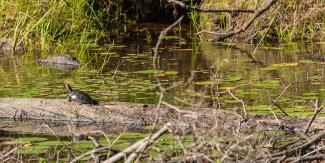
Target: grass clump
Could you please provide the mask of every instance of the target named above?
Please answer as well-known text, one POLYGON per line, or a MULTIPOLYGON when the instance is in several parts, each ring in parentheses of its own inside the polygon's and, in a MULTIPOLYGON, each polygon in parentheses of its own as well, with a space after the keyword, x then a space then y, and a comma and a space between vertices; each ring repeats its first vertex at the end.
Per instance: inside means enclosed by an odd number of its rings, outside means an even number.
MULTIPOLYGON (((10 1, 0 1, 0 28, 1 30, 0 37, 7 37, 12 38, 16 44, 22 43, 30 49, 34 48, 41 49, 42 51, 50 49, 54 44, 62 48, 61 44, 68 43, 80 44, 85 40, 98 38, 104 26, 102 18, 102 11, 95 11, 93 7, 95 0, 65 0, 56 1, 52 0, 44 1, 29 1, 19 0, 14 2, 10 1)), ((67 49, 62 49, 59 51, 64 51, 67 49)))

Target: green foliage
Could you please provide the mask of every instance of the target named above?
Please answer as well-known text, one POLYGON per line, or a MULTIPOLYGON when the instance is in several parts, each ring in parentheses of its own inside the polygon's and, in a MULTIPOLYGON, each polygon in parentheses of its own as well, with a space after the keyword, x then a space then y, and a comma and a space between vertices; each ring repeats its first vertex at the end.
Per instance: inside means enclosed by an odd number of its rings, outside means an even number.
POLYGON ((177 71, 169 71, 155 70, 149 69, 147 70, 140 70, 135 72, 135 73, 140 74, 152 74, 167 75, 177 75, 177 71))
POLYGON ((200 82, 196 82, 193 84, 198 85, 214 85, 218 83, 215 81, 198 81, 200 82))
POLYGON ((0 13, 4 16, 0 20, 0 24, 5 24, 7 26, 1 34, 14 38, 16 43, 24 42, 24 44, 32 48, 39 48, 42 50, 46 50, 50 48, 52 44, 57 43, 68 42, 72 40, 78 40, 82 41, 87 39, 96 38, 101 31, 95 30, 103 28, 102 11, 94 11, 93 6, 94 0, 91 1, 87 0, 75 0, 57 1, 53 0, 45 1, 30 1, 19 0, 14 3, 7 1, 1 1, 0 13))
POLYGON ((280 82, 277 80, 265 80, 263 81, 262 81, 258 83, 257 83, 253 85, 257 87, 268 88, 275 88, 280 87, 280 82))
POLYGON ((282 63, 278 64, 274 64, 260 69, 268 71, 281 69, 290 67, 294 67, 298 66, 298 63, 282 63))

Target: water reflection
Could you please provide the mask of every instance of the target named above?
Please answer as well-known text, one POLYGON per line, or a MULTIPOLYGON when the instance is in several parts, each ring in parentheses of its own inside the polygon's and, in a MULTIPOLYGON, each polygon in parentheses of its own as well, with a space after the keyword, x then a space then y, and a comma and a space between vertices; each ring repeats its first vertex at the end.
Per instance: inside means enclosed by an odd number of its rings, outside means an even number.
MULTIPOLYGON (((192 49, 192 40, 188 37, 187 29, 177 29, 172 30, 164 40, 159 50, 159 67, 162 71, 157 74, 163 85, 167 87, 177 83, 184 83, 166 93, 166 100, 177 105, 200 104, 210 106, 211 100, 218 103, 217 106, 224 108, 240 107, 242 105, 225 91, 230 90, 235 96, 242 99, 251 110, 267 110, 267 106, 283 92, 285 87, 292 84, 277 101, 282 107, 294 112, 301 110, 301 106, 314 99, 322 100, 325 94, 324 83, 324 62, 314 61, 308 56, 297 54, 308 51, 312 54, 325 54, 325 45, 309 45, 301 48, 294 45, 282 45, 275 48, 261 47, 257 49, 251 45, 243 45, 235 47, 227 45, 218 45, 211 43, 199 43, 198 52, 192 49)), ((64 82, 69 82, 75 87, 91 94, 102 101, 121 101, 147 103, 156 103, 157 99, 154 75, 152 71, 152 55, 151 50, 162 27, 155 28, 139 27, 121 34, 113 41, 111 35, 103 39, 100 44, 88 47, 85 54, 77 56, 82 62, 82 66, 74 70, 68 71, 62 71, 36 63, 33 58, 4 55, 0 56, 0 97, 30 97, 53 98, 66 98, 66 92, 64 82)))

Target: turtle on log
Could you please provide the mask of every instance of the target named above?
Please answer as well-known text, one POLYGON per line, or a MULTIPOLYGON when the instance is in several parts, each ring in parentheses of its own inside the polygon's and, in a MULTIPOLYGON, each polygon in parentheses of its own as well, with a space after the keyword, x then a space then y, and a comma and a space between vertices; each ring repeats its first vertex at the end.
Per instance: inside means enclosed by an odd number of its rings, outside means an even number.
POLYGON ((68 91, 69 91, 69 95, 68 98, 70 103, 72 100, 77 102, 81 104, 87 104, 98 105, 98 102, 90 97, 87 93, 80 91, 73 90, 70 85, 67 84, 65 85, 68 91))

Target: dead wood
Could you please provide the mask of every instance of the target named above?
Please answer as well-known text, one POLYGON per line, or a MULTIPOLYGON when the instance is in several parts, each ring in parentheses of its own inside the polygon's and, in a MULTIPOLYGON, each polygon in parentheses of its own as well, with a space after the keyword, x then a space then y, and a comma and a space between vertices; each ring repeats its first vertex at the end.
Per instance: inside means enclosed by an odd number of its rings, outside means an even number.
POLYGON ((317 107, 316 105, 315 111, 311 119, 310 120, 310 121, 307 126, 306 131, 305 129, 304 134, 307 134, 309 130, 311 125, 314 121, 316 117, 324 108, 323 106, 317 108, 317 107))
POLYGON ((300 162, 298 161, 302 162, 300 161, 306 162, 320 160, 324 161, 325 159, 325 154, 318 154, 314 155, 308 156, 302 158, 300 157, 292 157, 285 160, 288 162, 300 162))
MULTIPOLYGON (((323 131, 319 133, 315 136, 305 143, 299 146, 292 149, 285 150, 280 152, 269 155, 266 155, 266 156, 258 158, 257 160, 265 159, 264 157, 271 158, 268 160, 273 161, 285 161, 282 159, 291 158, 295 155, 301 155, 301 153, 305 151, 312 146, 317 144, 323 139, 325 139, 325 130, 323 130, 323 131)), ((296 159, 295 157, 292 159, 296 159)), ((321 157, 323 157, 322 155, 321 157)))
POLYGON ((194 7, 187 5, 184 3, 180 1, 174 0, 168 0, 169 3, 173 3, 183 8, 188 10, 192 10, 200 12, 226 12, 231 13, 236 12, 249 13, 253 13, 256 11, 252 9, 205 9, 194 7))
POLYGON ((161 136, 167 131, 171 124, 169 123, 168 123, 157 132, 151 136, 137 142, 131 146, 127 148, 121 152, 104 161, 104 163, 109 163, 116 162, 129 155, 128 160, 127 158, 126 162, 131 162, 136 158, 139 153, 144 151, 149 145, 153 143, 161 136))
POLYGON ((240 28, 241 29, 235 29, 234 27, 229 32, 221 34, 219 33, 217 33, 217 38, 216 38, 212 41, 218 42, 241 33, 246 31, 253 23, 253 22, 265 12, 273 5, 278 1, 276 0, 269 0, 263 5, 259 8, 255 10, 251 9, 203 9, 195 7, 190 6, 185 4, 185 3, 175 0, 168 0, 169 3, 173 3, 185 9, 190 10, 201 12, 218 12, 237 13, 254 13, 254 15, 243 24, 240 28))
MULTIPOLYGON (((53 133, 43 124, 49 125, 53 131, 60 136, 69 135, 69 133, 76 133, 85 134, 95 130, 109 131, 114 132, 124 130, 140 129, 144 125, 153 124, 157 113, 157 109, 156 105, 149 105, 145 107, 141 104, 117 102, 112 102, 102 103, 98 106, 88 105, 82 105, 62 99, 46 99, 2 98, 0 101, 0 117, 9 119, 6 121, 1 120, 0 127, 2 130, 35 133, 44 133, 49 134, 53 133), (20 114, 24 114, 23 122, 13 121, 13 118, 20 114)), ((179 134, 192 132, 194 126, 199 131, 211 133, 211 135, 216 131, 224 131, 224 134, 232 134, 238 127, 238 125, 242 119, 243 115, 237 113, 237 112, 218 109, 206 108, 194 109, 196 108, 182 108, 170 105, 164 101, 160 107, 159 123, 172 122, 172 132, 179 134)), ((279 126, 278 120, 274 120, 274 117, 269 115, 261 116, 253 116, 249 115, 247 122, 243 123, 242 127, 248 129, 253 132, 257 131, 273 130, 277 130, 279 126)), ((304 117, 286 117, 278 116, 279 120, 284 130, 304 132, 311 118, 304 117)), ((325 117, 317 117, 310 126, 310 131, 317 131, 325 129, 324 125, 325 121, 325 117)))
POLYGON ((255 11, 254 15, 250 19, 246 21, 240 29, 234 30, 224 34, 219 35, 218 37, 213 40, 215 41, 221 41, 225 39, 241 33, 247 30, 253 23, 256 19, 269 9, 272 5, 276 3, 277 0, 268 0, 267 2, 255 11))

